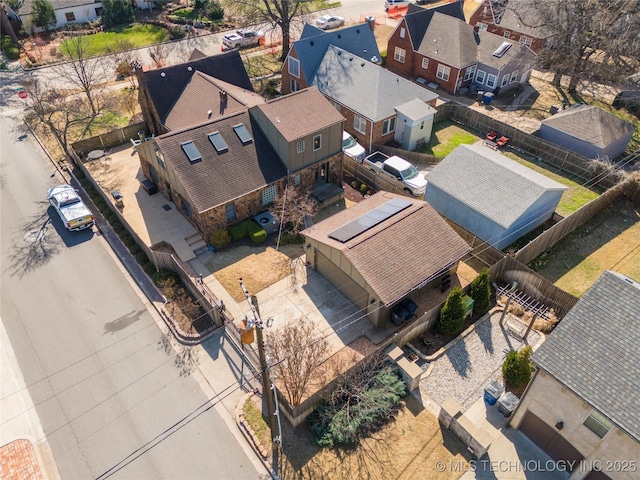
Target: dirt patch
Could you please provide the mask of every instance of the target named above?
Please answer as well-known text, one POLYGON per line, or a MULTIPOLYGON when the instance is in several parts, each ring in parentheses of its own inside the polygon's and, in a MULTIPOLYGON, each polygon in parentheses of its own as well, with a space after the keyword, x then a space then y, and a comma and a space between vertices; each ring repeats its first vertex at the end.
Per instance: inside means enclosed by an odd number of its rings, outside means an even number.
POLYGON ((640 207, 627 199, 620 199, 600 212, 557 244, 550 250, 539 255, 529 266, 564 290, 578 297, 584 293, 606 269, 615 271, 640 280, 640 246, 637 241, 640 236, 640 207))

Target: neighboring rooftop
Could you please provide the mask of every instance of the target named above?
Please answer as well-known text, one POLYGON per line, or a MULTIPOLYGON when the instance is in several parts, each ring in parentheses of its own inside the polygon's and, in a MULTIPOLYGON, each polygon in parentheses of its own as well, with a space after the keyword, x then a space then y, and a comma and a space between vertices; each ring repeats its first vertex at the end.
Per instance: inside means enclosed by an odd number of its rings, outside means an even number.
POLYGON ((417 98, 425 103, 437 99, 438 95, 375 64, 360 58, 334 45, 328 47, 315 76, 309 82, 318 88, 324 95, 356 112, 360 115, 373 121, 377 121, 396 115, 395 107, 417 98))
POLYGON ((283 136, 287 142, 292 142, 305 136, 319 131, 331 125, 343 122, 344 118, 315 87, 310 87, 269 101, 263 104, 256 106, 277 129, 283 136))
POLYGON ((532 357, 534 363, 583 400, 603 414, 622 430, 640 442, 640 365, 640 283, 617 272, 605 271, 562 320, 532 357))
POLYGON ((445 64, 458 68, 462 68, 476 62, 479 39, 474 27, 468 24, 464 20, 441 13, 435 11, 417 50, 420 54, 440 61, 445 64))
POLYGON ((357 271, 376 293, 384 305, 391 305, 412 290, 432 279, 447 266, 459 260, 471 250, 469 246, 437 212, 423 201, 382 191, 304 230, 302 234, 343 252, 345 256, 357 271), (400 199, 410 205, 344 242, 333 239, 330 235, 350 223, 394 199, 400 199))
POLYGON ((567 187, 481 144, 477 143, 472 145, 460 145, 439 163, 428 175, 428 182, 505 228, 510 226, 525 213, 542 194, 549 190, 566 190, 567 187))
POLYGON ((458 19, 464 22, 465 18, 462 6, 462 2, 453 2, 439 5, 432 8, 423 8, 414 4, 410 4, 405 16, 405 20, 410 37, 414 50, 418 51, 426 31, 435 13, 441 13, 458 19))

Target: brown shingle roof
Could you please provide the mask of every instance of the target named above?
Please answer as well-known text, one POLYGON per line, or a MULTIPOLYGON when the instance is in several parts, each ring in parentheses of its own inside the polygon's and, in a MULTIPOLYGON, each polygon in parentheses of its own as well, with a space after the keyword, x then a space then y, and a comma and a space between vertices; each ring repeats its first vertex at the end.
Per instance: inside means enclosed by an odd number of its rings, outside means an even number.
POLYGON ((265 102, 264 98, 258 94, 217 79, 198 71, 194 73, 184 90, 168 113, 164 124, 171 131, 179 130, 214 119, 244 110, 249 107, 265 102), (227 91, 226 107, 221 110, 220 91, 227 91), (208 110, 212 110, 212 117, 208 118, 208 110))
POLYGON ((261 130, 246 110, 229 116, 188 129, 162 135, 154 139, 164 156, 165 161, 175 173, 178 180, 186 191, 194 211, 202 212, 223 204, 273 183, 286 176, 286 169, 261 130), (200 153, 202 160, 191 163, 182 149, 181 143, 192 141, 200 153), (228 151, 219 155, 207 136, 218 130, 228 147, 228 151), (234 131, 232 126, 243 123, 254 140, 250 144, 243 145, 234 131))
POLYGON ((307 135, 314 133, 330 125, 344 121, 344 117, 337 111, 315 87, 310 87, 267 102, 267 103, 258 107, 283 136, 287 142, 292 142, 307 135))
POLYGON ((390 305, 452 263, 460 259, 471 250, 469 246, 430 205, 423 201, 397 195, 387 192, 379 192, 371 197, 303 231, 303 235, 318 241, 342 252, 378 296, 383 304, 390 305), (400 198, 411 201, 412 205, 386 220, 344 243, 328 237, 330 233, 394 198, 400 198))

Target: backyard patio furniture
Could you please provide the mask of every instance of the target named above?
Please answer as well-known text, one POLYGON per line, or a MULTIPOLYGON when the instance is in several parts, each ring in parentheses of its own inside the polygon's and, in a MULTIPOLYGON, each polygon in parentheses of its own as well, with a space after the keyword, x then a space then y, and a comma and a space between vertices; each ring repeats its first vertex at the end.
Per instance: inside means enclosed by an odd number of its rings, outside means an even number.
POLYGON ((494 131, 490 131, 486 136, 486 140, 493 141, 495 141, 498 136, 498 133, 494 131))
POLYGON ((496 142, 496 143, 498 147, 502 147, 506 145, 508 143, 509 139, 509 138, 505 136, 501 136, 496 142))

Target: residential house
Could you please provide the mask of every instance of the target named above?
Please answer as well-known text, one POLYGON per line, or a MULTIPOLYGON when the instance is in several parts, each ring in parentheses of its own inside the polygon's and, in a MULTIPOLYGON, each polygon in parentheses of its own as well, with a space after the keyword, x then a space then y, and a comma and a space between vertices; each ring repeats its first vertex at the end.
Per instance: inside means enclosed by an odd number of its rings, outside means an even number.
MULTIPOLYGON (((167 117, 177 101, 184 93, 192 78, 197 72, 247 91, 252 92, 253 88, 239 53, 236 49, 218 55, 202 58, 202 52, 194 50, 190 61, 186 63, 147 71, 137 70, 139 90, 138 96, 143 115, 151 134, 158 135, 165 133, 168 129, 165 124, 167 117)), ((217 115, 219 106, 218 91, 214 91, 209 98, 201 98, 201 102, 195 104, 201 107, 201 111, 206 112, 210 109, 217 115)), ((193 123, 203 122, 205 118, 199 119, 195 117, 193 123)), ((198 94, 196 90, 191 94, 198 94)))
POLYGON ((486 31, 527 46, 536 52, 552 47, 554 34, 553 30, 544 26, 542 21, 538 18, 538 14, 533 3, 528 0, 485 0, 480 2, 477 8, 469 18, 468 23, 475 27, 477 31, 486 31))
POLYGON ((300 39, 292 44, 282 69, 282 94, 286 94, 308 87, 329 46, 333 45, 345 50, 356 57, 365 59, 378 64, 381 58, 373 31, 373 26, 367 23, 336 30, 324 31, 310 24, 305 24, 300 39))
POLYGON ((430 9, 410 8, 407 14, 395 29, 389 39, 388 48, 387 67, 406 76, 416 77, 420 83, 428 83, 429 87, 435 89, 440 88, 452 94, 463 94, 469 91, 481 90, 496 93, 514 88, 528 81, 537 57, 529 47, 487 32, 475 32, 472 26, 464 22, 459 2, 430 9))
POLYGON ((638 478, 638 460, 640 456, 640 352, 640 283, 620 273, 605 271, 579 300, 532 356, 535 372, 510 422, 512 426, 519 429, 554 459, 564 461, 571 473, 570 480, 599 480, 603 479, 630 480, 638 478))
MULTIPOLYGON (((49 29, 55 29, 60 28, 70 23, 83 23, 97 20, 101 16, 102 3, 98 0, 49 0, 49 2, 54 8, 56 20, 56 24, 49 29)), ((23 5, 19 8, 19 14, 26 31, 32 30, 38 32, 44 31, 44 28, 34 27, 32 23, 33 0, 25 0, 23 5)))
POLYGON ((309 267, 321 273, 361 310, 377 328, 390 326, 391 312, 394 306, 410 296, 414 296, 440 285, 442 278, 456 272, 458 262, 470 251, 470 247, 436 211, 423 201, 382 191, 308 228, 301 232, 305 239, 306 257, 309 267))
POLYGON ((366 149, 371 150, 374 143, 384 144, 394 141, 407 150, 414 150, 417 144, 429 142, 436 111, 433 107, 438 95, 375 64, 352 54, 334 45, 330 45, 310 82, 322 92, 346 119, 345 130, 352 134, 366 149))
POLYGON ((590 158, 606 158, 612 160, 624 153, 635 131, 635 126, 611 114, 596 106, 577 104, 556 113, 542 121, 538 133, 539 137, 590 158))
POLYGON ((342 194, 342 135, 344 119, 314 87, 267 102, 254 102, 253 106, 244 105, 228 91, 222 96, 213 96, 217 103, 216 114, 208 118, 207 108, 213 110, 216 106, 189 95, 192 87, 195 94, 199 85, 206 85, 212 81, 203 74, 194 74, 185 90, 185 98, 181 97, 174 108, 170 109, 166 118, 169 132, 143 142, 137 146, 142 170, 145 176, 154 183, 168 200, 173 202, 206 239, 214 231, 242 221, 266 210, 286 184, 292 184, 306 190, 311 190, 320 203, 329 199, 333 201, 342 194), (195 114, 202 111, 202 117, 195 114))
POLYGON ((440 214, 498 249, 504 248, 552 217, 563 192, 567 187, 506 157, 481 143, 470 145, 460 145, 447 156, 429 173, 425 199, 440 214))

